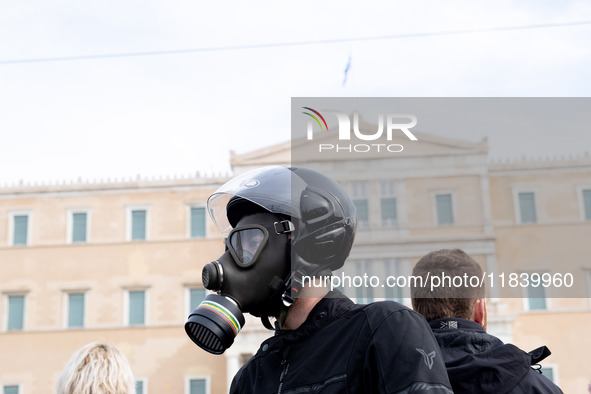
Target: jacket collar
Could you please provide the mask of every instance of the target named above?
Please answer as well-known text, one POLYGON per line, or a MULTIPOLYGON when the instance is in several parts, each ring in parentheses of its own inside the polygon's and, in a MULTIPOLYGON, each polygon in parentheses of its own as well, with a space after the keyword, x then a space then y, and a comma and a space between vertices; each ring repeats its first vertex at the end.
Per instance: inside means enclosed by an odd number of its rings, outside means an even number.
POLYGON ((429 324, 432 330, 437 332, 455 330, 472 331, 484 333, 486 332, 483 327, 479 324, 473 321, 465 319, 457 318, 442 318, 429 321, 429 324))
POLYGON ((276 335, 272 338, 281 338, 281 341, 288 342, 293 342, 301 340, 310 336, 355 305, 347 296, 335 290, 328 293, 314 306, 301 326, 294 330, 277 330, 276 335))

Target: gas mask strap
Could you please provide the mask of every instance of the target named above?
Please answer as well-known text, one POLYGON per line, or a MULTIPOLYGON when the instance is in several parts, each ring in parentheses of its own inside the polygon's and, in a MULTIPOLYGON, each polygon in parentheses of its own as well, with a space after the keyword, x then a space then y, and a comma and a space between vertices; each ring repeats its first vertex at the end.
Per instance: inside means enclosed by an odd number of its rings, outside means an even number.
POLYGON ((266 329, 271 330, 275 330, 275 328, 271 323, 268 316, 264 315, 260 317, 261 321, 266 329))
POLYGON ((276 331, 277 331, 281 330, 284 325, 287 318, 288 313, 289 309, 288 307, 282 306, 281 309, 281 313, 280 311, 279 317, 276 323, 276 331))
POLYGON ((274 222, 274 226, 276 234, 284 234, 294 232, 295 228, 294 224, 289 220, 285 220, 278 222, 274 222))
MULTIPOLYGON (((282 315, 286 314, 288 307, 285 307, 281 302, 279 311, 277 316, 275 316, 276 320, 275 325, 271 324, 269 316, 263 313, 260 317, 262 324, 263 322, 264 327, 270 330, 278 330, 281 323, 282 315)), ((289 288, 290 278, 291 280, 291 274, 289 274, 282 280, 277 277, 273 278, 277 280, 278 284, 275 291, 267 300, 267 302, 272 302, 273 299, 277 299, 278 295, 286 291, 287 288, 289 288)))
POLYGON ((295 270, 291 275, 286 284, 286 289, 282 296, 282 302, 285 307, 291 307, 296 299, 299 295, 303 286, 303 277, 305 274, 305 272, 301 270, 295 270))

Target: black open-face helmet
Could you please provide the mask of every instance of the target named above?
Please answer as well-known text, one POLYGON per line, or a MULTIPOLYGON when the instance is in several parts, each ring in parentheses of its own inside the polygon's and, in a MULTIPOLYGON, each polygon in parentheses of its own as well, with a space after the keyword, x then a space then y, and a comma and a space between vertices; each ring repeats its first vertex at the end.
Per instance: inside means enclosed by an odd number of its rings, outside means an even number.
POLYGON ((227 236, 240 220, 244 216, 259 212, 271 212, 285 219, 275 225, 283 227, 277 231, 289 231, 291 235, 291 271, 297 270, 311 276, 341 268, 350 252, 354 238, 356 226, 356 210, 352 201, 341 186, 337 182, 318 172, 306 168, 274 166, 252 170, 234 178, 222 186, 208 199, 207 206, 213 221, 223 234, 227 236))

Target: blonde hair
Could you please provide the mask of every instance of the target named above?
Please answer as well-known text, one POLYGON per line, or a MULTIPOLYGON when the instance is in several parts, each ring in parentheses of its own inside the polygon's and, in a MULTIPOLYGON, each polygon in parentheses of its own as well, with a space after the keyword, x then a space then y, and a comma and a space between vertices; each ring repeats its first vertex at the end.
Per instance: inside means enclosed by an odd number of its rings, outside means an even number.
POLYGON ((93 342, 86 345, 75 352, 60 375, 57 382, 57 394, 135 394, 135 380, 127 358, 116 346, 112 345, 93 342))

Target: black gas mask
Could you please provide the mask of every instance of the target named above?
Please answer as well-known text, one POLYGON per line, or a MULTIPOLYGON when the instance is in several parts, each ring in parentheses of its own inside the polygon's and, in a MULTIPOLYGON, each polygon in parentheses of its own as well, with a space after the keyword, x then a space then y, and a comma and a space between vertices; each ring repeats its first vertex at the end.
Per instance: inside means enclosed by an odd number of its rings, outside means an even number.
POLYGON ((290 232, 294 230, 291 222, 277 215, 265 212, 249 214, 241 219, 225 240, 226 252, 216 260, 204 266, 202 273, 202 281, 205 288, 218 293, 208 295, 197 309, 193 311, 185 325, 185 329, 189 337, 199 346, 210 353, 221 354, 232 345, 235 337, 245 323, 243 313, 249 313, 255 316, 278 316, 281 306, 281 298, 290 270, 290 232))

